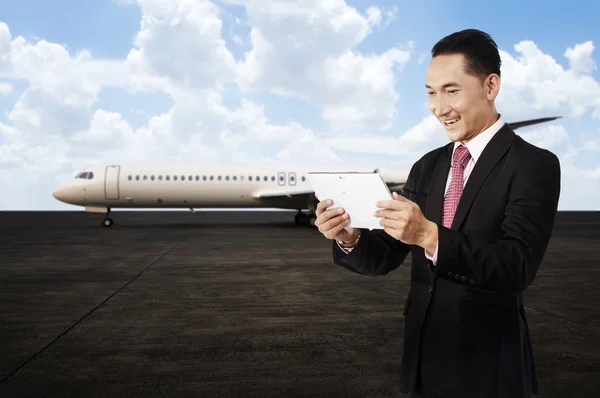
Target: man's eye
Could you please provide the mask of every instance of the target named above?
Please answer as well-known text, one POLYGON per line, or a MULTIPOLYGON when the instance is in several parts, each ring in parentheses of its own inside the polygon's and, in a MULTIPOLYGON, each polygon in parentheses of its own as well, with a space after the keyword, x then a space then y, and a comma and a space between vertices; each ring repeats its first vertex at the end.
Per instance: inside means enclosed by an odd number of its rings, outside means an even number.
POLYGON ((457 92, 459 90, 449 90, 448 92, 449 94, 453 94, 457 92))

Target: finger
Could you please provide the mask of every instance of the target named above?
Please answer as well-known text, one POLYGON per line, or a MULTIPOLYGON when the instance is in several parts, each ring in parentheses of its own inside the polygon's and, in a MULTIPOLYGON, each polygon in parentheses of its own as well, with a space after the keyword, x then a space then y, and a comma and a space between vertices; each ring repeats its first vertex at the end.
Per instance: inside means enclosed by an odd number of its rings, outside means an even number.
POLYGON ((324 212, 327 207, 332 204, 332 200, 328 199, 319 202, 316 208, 316 212, 315 212, 317 216, 324 212))
POLYGON ((327 221, 336 216, 344 213, 344 209, 342 208, 335 208, 327 210, 323 210, 317 214, 317 220, 315 220, 315 225, 319 227, 319 230, 321 230, 321 226, 325 224, 327 221))
POLYGON ((397 196, 402 199, 381 200, 377 202, 376 201, 376 206, 380 208, 383 208, 397 210, 401 210, 411 206, 412 202, 409 200, 401 196, 397 196))
POLYGON ((340 222, 335 226, 331 228, 332 237, 330 238, 334 238, 340 234, 343 229, 347 227, 350 221, 349 218, 346 218, 340 217, 340 222))
POLYGON ((349 218, 344 218, 343 216, 339 216, 329 221, 328 221, 326 227, 324 224, 324 227, 329 229, 325 232, 325 236, 330 239, 332 239, 339 235, 342 230, 349 224, 349 218))
POLYGON ((402 202, 411 202, 410 200, 401 195, 396 192, 393 192, 393 196, 395 200, 402 202))
POLYGON ((326 210, 322 215, 322 217, 323 221, 327 221, 337 216, 342 215, 345 213, 344 209, 342 208, 334 208, 332 209, 326 210))
MULTIPOLYGON (((322 221, 321 226, 320 224, 319 228, 322 233, 330 235, 332 231, 333 231, 342 223, 347 219, 348 219, 347 214, 337 214, 332 217, 328 219, 322 221)), ((336 235, 331 235, 334 236, 336 235)))
POLYGON ((398 231, 403 228, 404 223, 403 220, 399 220, 387 218, 382 218, 380 221, 380 225, 390 229, 398 231))
POLYGON ((376 206, 381 208, 396 209, 400 208, 403 204, 404 203, 400 201, 395 199, 390 199, 386 200, 381 200, 377 202, 376 201, 376 206))
POLYGON ((386 219, 382 219, 380 223, 386 233, 391 236, 397 239, 401 235, 402 231, 400 227, 392 220, 386 219))
POLYGON ((380 209, 382 210, 377 210, 374 212, 374 216, 376 217, 388 219, 397 220, 401 219, 404 217, 404 213, 402 211, 387 209, 380 209))

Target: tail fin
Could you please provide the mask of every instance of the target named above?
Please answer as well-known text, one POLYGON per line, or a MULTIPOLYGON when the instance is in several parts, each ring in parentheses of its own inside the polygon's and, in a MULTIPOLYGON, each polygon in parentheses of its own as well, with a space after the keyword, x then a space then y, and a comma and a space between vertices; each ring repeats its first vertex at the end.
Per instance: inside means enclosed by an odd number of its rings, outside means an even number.
POLYGON ((511 123, 507 123, 509 127, 513 129, 517 129, 523 127, 540 123, 542 123, 554 120, 561 118, 561 116, 557 116, 559 117, 550 117, 535 119, 528 120, 517 122, 511 123))

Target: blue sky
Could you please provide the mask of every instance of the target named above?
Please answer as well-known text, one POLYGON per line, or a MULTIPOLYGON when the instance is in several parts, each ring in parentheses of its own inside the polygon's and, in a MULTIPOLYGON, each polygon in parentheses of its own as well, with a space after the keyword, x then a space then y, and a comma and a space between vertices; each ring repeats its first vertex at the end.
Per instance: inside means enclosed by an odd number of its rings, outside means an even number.
MULTIPOLYGON (((396 109, 397 117, 391 120, 382 113, 365 119, 363 128, 352 132, 341 120, 332 121, 323 116, 324 104, 318 100, 327 95, 333 109, 344 101, 344 94, 328 90, 325 84, 310 80, 296 84, 291 81, 271 81, 269 73, 244 80, 253 91, 246 90, 235 81, 217 75, 214 81, 223 81, 221 105, 231 110, 241 107, 243 98, 264 107, 262 114, 272 126, 297 122, 311 130, 318 139, 340 138, 363 134, 393 137, 400 137, 428 117, 424 81, 430 48, 444 35, 465 28, 477 28, 490 32, 501 49, 518 61, 521 55, 514 46, 526 40, 534 43, 541 54, 525 56, 520 62, 532 76, 540 76, 540 82, 522 88, 509 88, 523 98, 531 98, 540 92, 539 83, 544 85, 542 97, 557 95, 558 107, 541 98, 537 103, 511 104, 499 109, 509 122, 517 119, 561 115, 564 119, 547 125, 527 128, 517 131, 541 146, 547 145, 560 156, 578 153, 568 164, 574 166, 561 201, 561 209, 600 209, 600 188, 588 187, 598 183, 600 145, 600 130, 592 112, 600 107, 594 100, 600 75, 598 67, 584 71, 585 79, 564 73, 548 73, 548 66, 535 69, 544 58, 551 59, 567 71, 571 66, 564 54, 567 49, 591 41, 595 48, 588 57, 597 65, 600 36, 595 15, 600 15, 600 3, 591 1, 502 2, 501 6, 468 1, 418 3, 383 1, 346 1, 348 7, 340 12, 355 8, 364 18, 369 7, 380 7, 382 20, 372 33, 354 46, 339 47, 340 51, 350 50, 364 56, 381 54, 396 46, 404 50, 413 42, 409 62, 399 62, 401 69, 394 72, 397 102, 365 86, 356 88, 356 96, 396 109), (281 97, 273 89, 282 86, 292 93, 290 98, 281 97), (314 88, 308 99, 302 97, 302 85, 314 88), (376 129, 377 123, 392 122, 388 129, 376 129), (396 9, 394 19, 388 22, 386 14, 396 9), (581 90, 565 92, 581 81, 581 90), (575 116, 570 112, 581 106, 584 112, 575 116), (576 152, 559 153, 568 146, 576 152), (589 197, 583 204, 577 199, 582 195, 589 197)), ((80 133, 86 129, 96 110, 118 113, 132 130, 149 127, 151 118, 168 112, 175 106, 178 113, 188 116, 172 119, 180 129, 171 146, 176 156, 178 142, 184 147, 185 134, 197 134, 183 100, 160 87, 151 92, 134 93, 129 80, 112 86, 102 83, 96 97, 80 87, 82 80, 70 81, 72 73, 49 72, 58 83, 40 83, 43 87, 35 91, 33 82, 49 80, 34 76, 36 69, 44 70, 46 61, 23 72, 0 72, 0 122, 13 134, 0 134, 1 153, 16 153, 16 148, 44 148, 53 133, 68 148, 53 167, 47 168, 43 182, 30 181, 41 191, 49 189, 91 160, 103 161, 102 144, 96 143, 99 153, 78 158, 72 131, 50 131, 30 125, 40 115, 56 115, 57 122, 63 115, 80 133), (92 95, 92 102, 69 106, 49 100, 57 86, 72 97, 92 95), (10 92, 2 92, 2 84, 11 86, 10 92)), ((23 0, 0 3, 0 21, 8 26, 13 42, 21 35, 32 49, 41 40, 65 46, 72 58, 81 50, 89 50, 94 61, 113 60, 117 71, 130 54, 144 13, 165 21, 179 18, 176 11, 166 12, 167 7, 152 10, 145 2, 101 1, 58 0, 53 2, 23 0)), ((249 34, 252 25, 261 30, 269 43, 275 43, 278 35, 303 37, 311 29, 327 31, 327 17, 307 26, 306 19, 291 12, 283 26, 277 21, 279 14, 266 12, 273 2, 265 0, 263 10, 216 0, 222 25, 221 36, 234 60, 240 64, 253 49, 249 34), (282 31, 268 33, 271 26, 277 26, 282 31)), ((146 63, 156 68, 162 53, 171 58, 157 74, 173 80, 178 72, 194 73, 193 63, 209 57, 199 43, 207 39, 183 34, 170 42, 164 26, 155 32, 150 29, 147 41, 146 63), (186 48, 192 49, 195 58, 181 57, 186 48)), ((2 186, 16 186, 14 195, 0 200, 1 208, 53 209, 62 207, 46 194, 22 199, 27 190, 15 175, 31 175, 32 163, 21 163, 5 155, 0 158, 0 169, 3 174, 2 186)), ((439 130, 430 145, 412 148, 405 154, 364 153, 337 147, 332 149, 340 159, 349 162, 361 161, 403 162, 416 160, 427 150, 446 143, 443 131, 439 130)), ((254 161, 258 155, 273 158, 290 142, 258 143, 252 139, 246 147, 254 161)), ((257 64, 262 67, 275 64, 281 69, 294 69, 295 62, 269 55, 257 64)), ((37 62, 31 51, 22 50, 18 57, 18 66, 37 62)), ((321 44, 338 48, 338 40, 332 32, 326 43, 311 42, 317 54, 321 44)), ((220 125, 221 121, 204 114, 203 126, 220 125)), ((203 21, 189 20, 185 28, 197 28, 203 21)), ((319 2, 314 2, 315 14, 326 13, 319 2)), ((138 159, 153 159, 154 155, 141 151, 138 159)), ((221 148, 221 159, 231 156, 221 148)), ((239 132, 252 129, 245 124, 239 132)), ((343 92, 353 92, 354 88, 346 87, 343 92)), ((115 71, 115 81, 123 77, 115 71)), ((364 106, 358 99, 354 106, 364 106)), ((107 146, 106 153, 116 153, 107 146)), ((311 78, 299 75, 299 80, 311 78)))

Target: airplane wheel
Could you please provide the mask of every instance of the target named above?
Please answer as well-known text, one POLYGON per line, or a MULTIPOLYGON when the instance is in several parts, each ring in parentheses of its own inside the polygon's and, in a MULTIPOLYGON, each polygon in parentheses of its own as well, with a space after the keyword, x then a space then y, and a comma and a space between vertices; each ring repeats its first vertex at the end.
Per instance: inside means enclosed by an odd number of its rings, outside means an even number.
POLYGON ((316 226, 315 224, 317 217, 316 215, 313 215, 309 217, 309 226, 315 228, 316 226))
POLYGON ((305 226, 309 224, 308 216, 306 214, 302 213, 297 213, 295 216, 295 223, 298 225, 305 226))
POLYGON ((103 222, 104 227, 111 227, 113 223, 113 220, 109 218, 105 218, 103 222))

